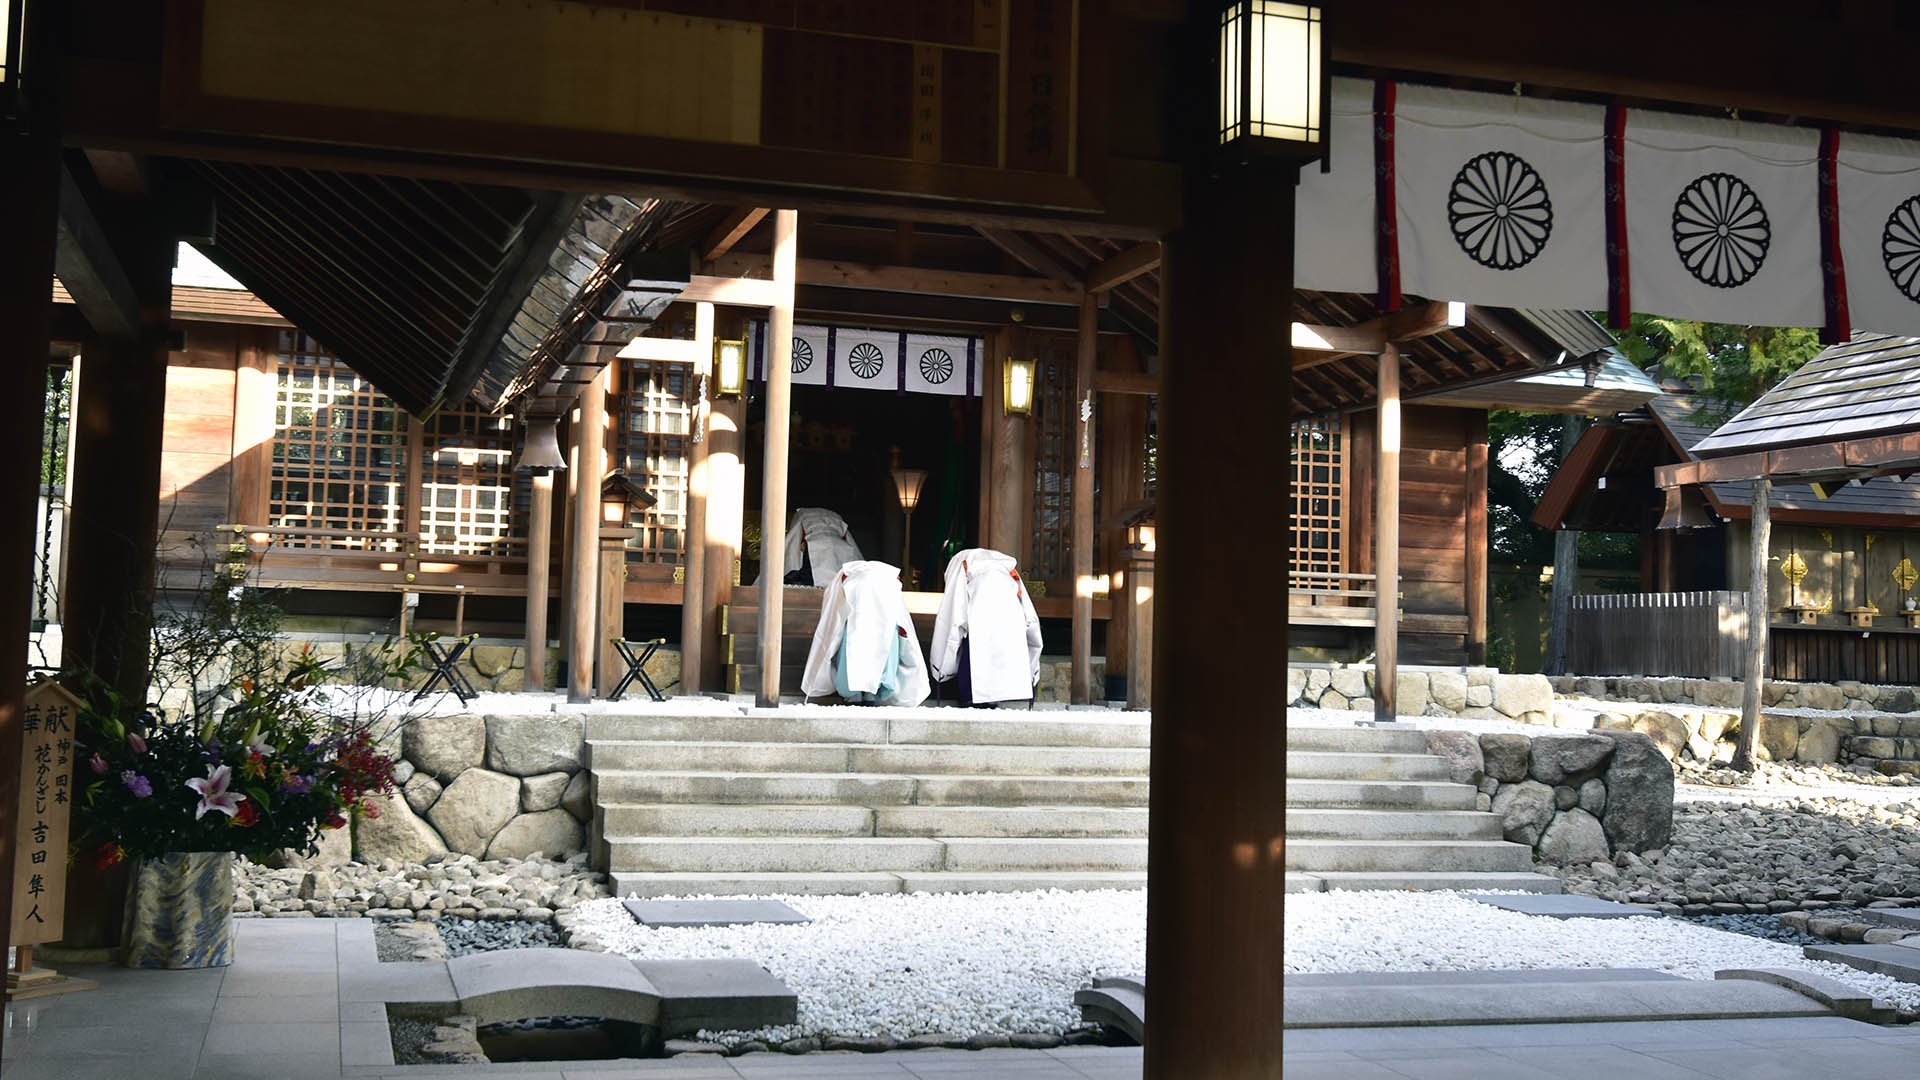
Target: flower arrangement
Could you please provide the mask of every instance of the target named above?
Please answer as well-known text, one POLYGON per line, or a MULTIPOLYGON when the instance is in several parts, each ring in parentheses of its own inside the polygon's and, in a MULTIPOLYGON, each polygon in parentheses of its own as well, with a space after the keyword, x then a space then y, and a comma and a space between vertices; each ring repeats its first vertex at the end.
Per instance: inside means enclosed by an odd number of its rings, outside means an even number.
POLYGON ((284 678, 242 678, 230 687, 239 696, 225 710, 205 720, 187 716, 171 718, 156 708, 124 709, 112 691, 94 687, 96 707, 84 710, 75 737, 81 784, 72 809, 78 856, 105 868, 128 856, 151 857, 170 852, 229 851, 260 857, 284 847, 311 852, 322 830, 344 827, 352 816, 378 814, 371 797, 394 789, 394 760, 380 749, 367 717, 336 717, 317 688, 325 665, 306 652, 293 660, 284 678))

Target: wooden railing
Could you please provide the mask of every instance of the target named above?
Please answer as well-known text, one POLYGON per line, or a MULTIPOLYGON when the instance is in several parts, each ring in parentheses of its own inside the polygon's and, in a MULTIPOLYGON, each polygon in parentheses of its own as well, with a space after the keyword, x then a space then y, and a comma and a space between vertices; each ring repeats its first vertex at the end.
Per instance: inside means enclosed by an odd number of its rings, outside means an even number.
MULTIPOLYGON (((527 559, 525 538, 488 538, 483 545, 489 550, 451 553, 435 550, 447 544, 428 533, 291 526, 223 524, 216 527, 214 556, 217 566, 228 576, 269 587, 317 588, 356 591, 390 591, 394 590, 445 591, 460 589, 471 595, 524 595, 527 559)), ((169 579, 183 575, 185 567, 169 567, 169 579)), ((167 584, 177 587, 191 582, 169 580, 167 584)), ((482 542, 466 540, 461 545, 477 545, 482 542)))
POLYGON ((1357 626, 1370 627, 1376 624, 1377 575, 1365 574, 1305 571, 1295 570, 1289 574, 1289 623, 1306 625, 1357 626))
POLYGON ((1743 677, 1747 630, 1747 593, 1732 590, 1614 595, 1575 595, 1569 630, 1569 667, 1572 674, 1600 676, 1637 675, 1704 678, 1743 677))

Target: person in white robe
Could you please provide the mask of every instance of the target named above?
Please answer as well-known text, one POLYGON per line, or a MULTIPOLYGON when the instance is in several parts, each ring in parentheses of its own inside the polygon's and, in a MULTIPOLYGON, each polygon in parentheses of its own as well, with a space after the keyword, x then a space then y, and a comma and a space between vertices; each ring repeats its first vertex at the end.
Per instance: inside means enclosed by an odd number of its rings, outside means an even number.
POLYGON ((905 603, 898 568, 878 561, 845 562, 828 585, 800 685, 808 698, 837 694, 848 701, 862 694, 883 705, 914 706, 926 699, 930 691, 926 662, 905 603))
POLYGON ((934 679, 945 680, 961 675, 961 642, 967 643, 966 673, 971 699, 975 704, 1032 699, 1039 676, 1042 641, 1040 622, 1012 557, 991 549, 976 548, 960 551, 947 563, 945 591, 935 624, 931 664, 934 679))
POLYGON ((859 560, 863 557, 843 518, 831 510, 810 507, 796 509, 793 513, 793 522, 785 536, 786 568, 789 573, 799 570, 804 559, 810 560, 812 586, 825 588, 834 579, 844 564, 859 560))

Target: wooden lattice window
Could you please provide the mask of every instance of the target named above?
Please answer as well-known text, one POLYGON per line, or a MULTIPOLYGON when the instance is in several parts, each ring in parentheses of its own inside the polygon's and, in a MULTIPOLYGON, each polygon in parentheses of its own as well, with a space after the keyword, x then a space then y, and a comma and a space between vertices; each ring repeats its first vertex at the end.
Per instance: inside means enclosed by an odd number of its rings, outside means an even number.
POLYGON ((1042 354, 1036 361, 1033 413, 1035 483, 1032 519, 1032 552, 1027 576, 1042 581, 1066 581, 1072 577, 1072 507, 1078 448, 1076 436, 1073 360, 1055 351, 1042 354))
POLYGON ((629 544, 629 560, 648 563, 677 564, 682 560, 687 508, 689 446, 696 384, 690 364, 631 359, 625 372, 623 420, 620 426, 618 459, 634 480, 659 501, 630 522, 638 533, 629 544))
MULTIPOLYGON (((269 525, 360 532, 400 531, 404 524, 405 420, 399 407, 346 366, 323 351, 309 336, 287 329, 279 334, 275 426, 269 489, 269 525)), ((291 537, 286 543, 296 547, 370 547, 393 551, 394 543, 358 538, 291 537)))
MULTIPOLYGON (((1344 431, 1340 418, 1296 420, 1291 427, 1293 549, 1290 570, 1333 575, 1344 572, 1343 516, 1345 504, 1344 431)), ((1340 588, 1338 580, 1304 578, 1294 581, 1294 587, 1315 588, 1340 588)))
POLYGON ((446 555, 506 555, 512 553, 501 541, 525 533, 514 526, 525 519, 524 507, 516 514, 516 485, 512 465, 516 451, 516 425, 471 406, 458 409, 444 409, 422 425, 424 442, 421 478, 421 530, 431 537, 424 543, 427 552, 446 555))

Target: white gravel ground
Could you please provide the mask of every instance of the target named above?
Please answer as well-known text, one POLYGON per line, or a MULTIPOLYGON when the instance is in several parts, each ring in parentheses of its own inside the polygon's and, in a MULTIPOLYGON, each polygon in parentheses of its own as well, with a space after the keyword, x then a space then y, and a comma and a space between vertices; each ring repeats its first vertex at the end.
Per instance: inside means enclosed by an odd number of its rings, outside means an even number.
POLYGON ((589 901, 574 907, 573 934, 587 933, 623 956, 654 958, 738 957, 754 960, 785 981, 798 995, 798 1024, 748 1033, 711 1033, 724 1041, 789 1039, 804 1036, 888 1037, 1065 1032, 1081 1023, 1071 995, 1099 976, 1141 976, 1145 952, 1145 894, 1144 890, 1046 891, 1011 893, 830 896, 774 896, 813 919, 808 925, 754 925, 710 928, 651 928, 640 926, 616 899, 589 901))
POLYGON ((1692 979, 1712 979, 1716 970, 1762 967, 1789 968, 1829 975, 1904 1009, 1920 1009, 1920 986, 1840 965, 1806 960, 1799 946, 1767 941, 1666 917, 1559 920, 1504 911, 1451 892, 1343 892, 1288 894, 1284 906, 1284 965, 1287 973, 1562 968, 1649 968, 1692 979))

